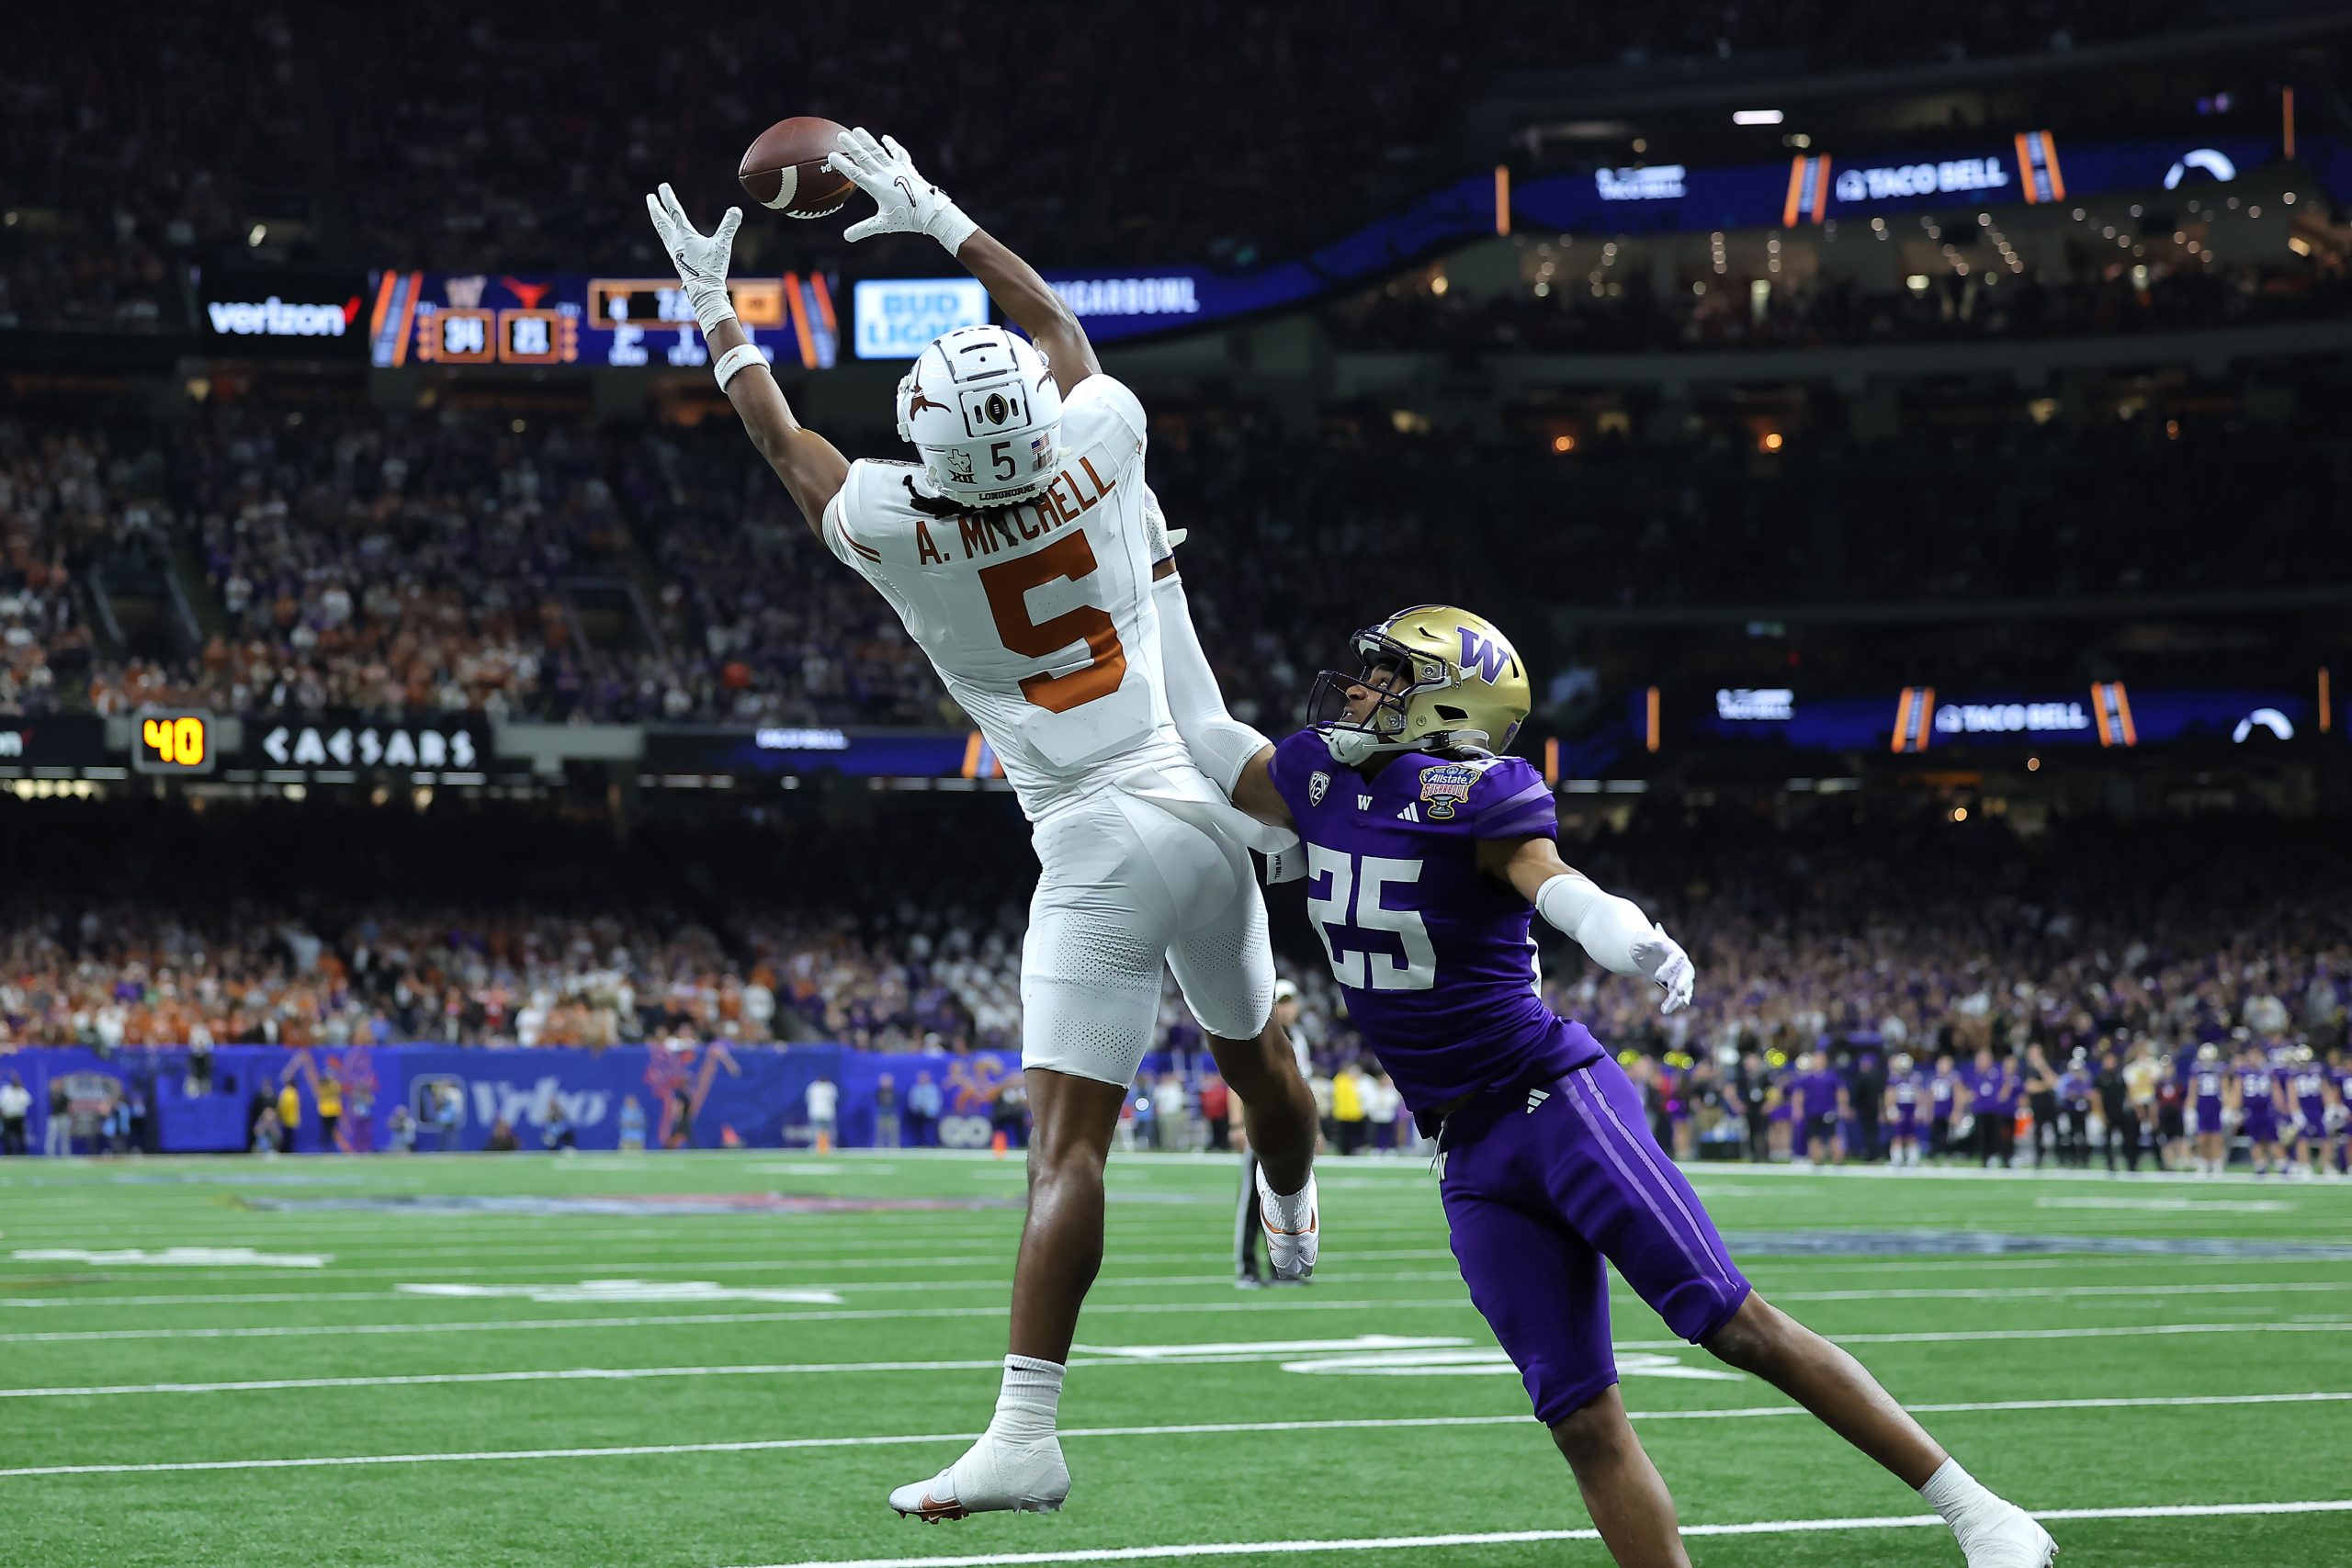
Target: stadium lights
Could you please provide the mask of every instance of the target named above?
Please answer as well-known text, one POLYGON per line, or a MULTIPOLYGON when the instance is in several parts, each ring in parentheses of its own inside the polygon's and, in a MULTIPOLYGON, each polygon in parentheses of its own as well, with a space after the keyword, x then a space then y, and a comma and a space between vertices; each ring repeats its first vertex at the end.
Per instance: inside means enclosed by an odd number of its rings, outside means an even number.
POLYGON ((1736 125, 1747 126, 1773 126, 1782 123, 1784 117, 1783 112, 1778 109, 1747 109, 1735 111, 1732 118, 1736 125))

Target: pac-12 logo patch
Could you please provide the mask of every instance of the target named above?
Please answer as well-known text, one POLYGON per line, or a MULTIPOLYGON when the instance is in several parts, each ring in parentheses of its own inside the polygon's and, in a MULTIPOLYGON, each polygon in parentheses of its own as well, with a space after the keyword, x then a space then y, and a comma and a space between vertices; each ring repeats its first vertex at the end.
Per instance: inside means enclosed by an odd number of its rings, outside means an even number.
POLYGON ((1431 820, 1446 821, 1454 818, 1458 807, 1466 803, 1481 770, 1470 763, 1453 762, 1424 769, 1420 773, 1419 798, 1428 807, 1428 816, 1431 820))
POLYGON ((1317 770, 1311 774, 1308 785, 1308 798, 1311 807, 1319 807, 1327 795, 1331 780, 1328 772, 1317 770))

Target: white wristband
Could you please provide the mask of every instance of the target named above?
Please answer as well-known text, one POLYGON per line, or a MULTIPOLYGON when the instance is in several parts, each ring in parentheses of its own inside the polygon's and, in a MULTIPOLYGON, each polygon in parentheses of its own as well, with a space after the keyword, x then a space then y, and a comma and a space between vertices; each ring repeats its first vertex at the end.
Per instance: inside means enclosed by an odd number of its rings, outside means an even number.
POLYGON ((925 230, 953 256, 980 226, 968 218, 958 206, 950 203, 934 215, 925 230))
POLYGON ((727 351, 714 366, 714 373, 719 387, 723 391, 733 376, 749 366, 766 364, 763 355, 755 344, 745 343, 727 351))
POLYGON ((702 279, 685 284, 689 305, 694 310, 699 328, 707 338, 723 321, 738 319, 731 303, 731 292, 723 280, 702 279))

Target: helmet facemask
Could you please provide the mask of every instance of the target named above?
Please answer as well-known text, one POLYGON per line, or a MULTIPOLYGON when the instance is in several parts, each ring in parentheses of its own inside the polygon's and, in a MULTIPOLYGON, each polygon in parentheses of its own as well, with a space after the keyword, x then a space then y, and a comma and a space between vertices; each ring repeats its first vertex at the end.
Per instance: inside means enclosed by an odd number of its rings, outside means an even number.
POLYGON ((1358 633, 1355 642, 1363 664, 1355 676, 1327 669, 1319 672, 1308 694, 1306 725, 1319 731, 1334 759, 1344 765, 1356 766, 1377 753, 1447 745, 1484 746, 1487 738, 1482 731, 1439 732, 1424 728, 1415 734, 1414 698, 1451 688, 1453 677, 1443 662, 1408 649, 1375 628, 1358 633))

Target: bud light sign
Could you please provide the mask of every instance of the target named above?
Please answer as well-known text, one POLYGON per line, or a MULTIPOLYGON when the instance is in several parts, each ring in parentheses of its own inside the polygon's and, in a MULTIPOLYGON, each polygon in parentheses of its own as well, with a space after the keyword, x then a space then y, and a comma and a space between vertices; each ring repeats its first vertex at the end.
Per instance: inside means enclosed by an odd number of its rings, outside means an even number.
POLYGON ((857 357, 912 360, 933 338, 956 328, 987 323, 989 305, 984 286, 975 278, 860 280, 854 285, 854 352, 857 357))

